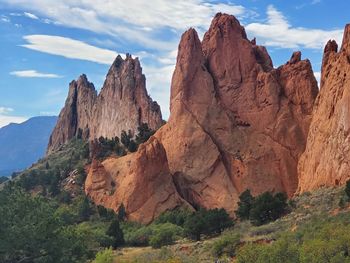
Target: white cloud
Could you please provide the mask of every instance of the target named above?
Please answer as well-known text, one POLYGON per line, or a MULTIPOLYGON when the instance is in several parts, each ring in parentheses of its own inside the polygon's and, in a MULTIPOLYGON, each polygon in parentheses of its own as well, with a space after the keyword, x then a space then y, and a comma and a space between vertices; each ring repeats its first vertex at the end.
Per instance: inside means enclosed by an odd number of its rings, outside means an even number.
POLYGON ((68 58, 85 60, 94 62, 102 64, 112 64, 113 61, 118 54, 118 53, 114 51, 93 46, 81 41, 76 40, 69 38, 59 36, 43 35, 28 35, 23 38, 29 43, 22 46, 30 49, 54 55, 62 56, 68 58))
POLYGON ((152 99, 157 101, 161 107, 163 118, 166 119, 168 118, 170 113, 169 110, 170 88, 171 79, 175 66, 176 65, 164 65, 166 66, 157 67, 145 65, 143 67, 143 72, 146 76, 147 84, 147 89, 151 95, 152 99))
POLYGON ((40 116, 56 116, 59 115, 55 112, 51 111, 40 111, 40 116))
POLYGON ((11 116, 7 114, 9 114, 15 110, 13 108, 5 107, 0 107, 0 128, 4 126, 9 124, 10 123, 19 123, 24 121, 28 119, 27 118, 19 116, 11 116))
POLYGON ((321 74, 321 72, 314 72, 314 75, 318 83, 319 84, 320 84, 321 74))
POLYGON ((0 18, 1 21, 5 23, 10 23, 11 21, 9 18, 3 15, 1 15, 0 18))
POLYGON ((159 30, 166 29, 175 29, 176 32, 181 33, 190 26, 201 28, 207 28, 214 14, 219 11, 226 12, 238 16, 245 16, 252 12, 239 5, 219 3, 214 3, 210 1, 200 0, 182 0, 172 1, 156 0, 148 1, 130 0, 126 3, 122 0, 101 0, 97 2, 94 0, 74 1, 70 0, 63 0, 59 1, 53 0, 33 0, 29 1, 23 0, 0 0, 8 5, 16 8, 20 7, 37 13, 48 19, 52 20, 56 23, 64 26, 83 29, 99 33, 109 34, 117 38, 139 43, 149 48, 167 50, 172 50, 177 44, 175 39, 166 39, 155 38, 155 34, 159 33, 159 30))
POLYGON ((48 73, 44 73, 38 72, 35 70, 24 70, 22 71, 13 71, 9 73, 12 75, 13 75, 17 77, 26 78, 60 78, 63 77, 56 74, 48 73))
POLYGON ((9 116, 0 114, 0 128, 7 125, 11 123, 21 123, 27 120, 29 118, 18 116, 9 116))
POLYGON ((329 39, 335 39, 339 43, 341 42, 343 31, 342 29, 327 30, 303 28, 304 27, 293 27, 284 16, 281 12, 277 10, 274 6, 270 5, 267 9, 267 21, 264 23, 252 23, 247 25, 246 29, 249 35, 253 37, 257 37, 257 40, 264 45, 283 48, 301 48, 319 49, 323 48, 326 43, 329 39))
POLYGON ((7 114, 13 111, 13 108, 5 107, 0 107, 0 114, 7 114))
POLYGON ((27 12, 22 13, 25 14, 23 15, 31 19, 38 20, 39 18, 35 15, 31 13, 27 12))

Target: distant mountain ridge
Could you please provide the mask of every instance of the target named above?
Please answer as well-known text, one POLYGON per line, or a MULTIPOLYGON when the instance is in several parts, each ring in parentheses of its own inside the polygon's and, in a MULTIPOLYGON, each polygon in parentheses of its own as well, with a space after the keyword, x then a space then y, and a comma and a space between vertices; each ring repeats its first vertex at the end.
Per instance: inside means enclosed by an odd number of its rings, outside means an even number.
POLYGON ((26 168, 39 159, 44 156, 49 139, 49 137, 57 121, 57 116, 41 116, 39 117, 34 117, 20 124, 12 123, 4 127, 0 128, 0 176, 9 176, 12 172, 19 171, 26 168))

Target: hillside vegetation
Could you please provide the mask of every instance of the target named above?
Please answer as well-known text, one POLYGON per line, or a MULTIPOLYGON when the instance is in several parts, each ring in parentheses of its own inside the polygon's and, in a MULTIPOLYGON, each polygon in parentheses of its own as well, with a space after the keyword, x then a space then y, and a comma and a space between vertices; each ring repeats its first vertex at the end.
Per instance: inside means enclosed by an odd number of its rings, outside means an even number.
MULTIPOLYGON (((76 138, 22 173, 14 175, 13 179, 4 183, 0 192, 0 262, 12 262, 149 262, 220 262, 348 262, 350 243, 350 215, 347 195, 343 188, 324 188, 311 193, 305 193, 286 202, 285 195, 265 193, 253 198, 248 190, 241 195, 239 207, 236 212, 238 220, 232 221, 224 209, 218 209, 193 211, 183 208, 165 212, 150 225, 142 225, 138 223, 126 221, 125 211, 123 207, 115 212, 93 204, 85 195, 83 188, 86 175, 84 167, 90 163, 91 149, 95 150, 96 158, 104 158, 110 155, 124 155, 130 151, 124 143, 129 140, 124 136, 122 141, 101 139, 92 147, 82 140, 76 138)), ((148 138, 138 139, 142 142, 148 138)))

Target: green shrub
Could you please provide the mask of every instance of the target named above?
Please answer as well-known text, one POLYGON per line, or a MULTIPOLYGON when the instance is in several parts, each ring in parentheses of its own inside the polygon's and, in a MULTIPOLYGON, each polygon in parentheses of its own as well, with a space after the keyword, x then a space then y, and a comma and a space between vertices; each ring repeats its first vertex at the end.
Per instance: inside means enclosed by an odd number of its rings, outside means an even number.
POLYGON ((135 140, 138 146, 139 145, 147 141, 147 140, 156 132, 149 128, 149 127, 147 123, 142 123, 138 128, 138 133, 135 140))
POLYGON ((109 248, 102 251, 98 252, 93 263, 113 263, 114 261, 113 250, 110 248, 109 248))
POLYGON ((123 229, 124 233, 124 238, 127 245, 132 246, 148 246, 149 244, 149 240, 152 234, 152 229, 148 226, 142 226, 135 224, 131 226, 125 227, 125 224, 123 229))
POLYGON ((152 236, 150 237, 149 244, 154 248, 160 248, 163 246, 170 245, 174 244, 174 243, 177 238, 177 237, 182 235, 183 230, 181 227, 174 225, 170 223, 164 223, 166 224, 153 225, 152 228, 152 236))
POLYGON ((117 216, 113 209, 108 209, 100 205, 97 206, 97 211, 100 217, 101 218, 102 218, 109 221, 115 219, 117 216))
POLYGON ((250 190, 248 189, 247 188, 239 197, 238 208, 235 212, 236 216, 241 220, 248 220, 249 218, 251 208, 254 201, 254 197, 251 194, 250 190))
POLYGON ((15 188, 0 190, 0 262, 8 263, 11 262, 47 262, 68 263, 85 262, 90 254, 86 241, 88 240, 83 232, 79 232, 75 226, 66 226, 61 219, 55 212, 56 204, 39 196, 34 197, 15 188))
POLYGON ((270 192, 266 192, 256 197, 252 205, 250 212, 249 217, 253 225, 261 225, 275 220, 282 216, 286 212, 287 204, 287 199, 286 195, 282 193, 278 193, 273 196, 270 192))
POLYGON ((199 211, 194 212, 187 217, 184 223, 184 231, 186 235, 190 238, 199 241, 202 234, 208 235, 219 234, 225 229, 229 227, 233 226, 233 220, 229 216, 227 212, 223 209, 219 209, 215 208, 217 209, 212 209, 208 210, 204 209, 200 209, 199 211))
POLYGON ((183 226, 185 222, 187 217, 191 216, 193 212, 186 208, 180 208, 170 211, 163 212, 155 221, 156 224, 169 223, 171 223, 179 226, 183 226))
POLYGON ((224 255, 229 257, 233 257, 236 253, 236 249, 237 249, 240 242, 240 238, 238 234, 234 235, 230 234, 227 233, 222 236, 213 243, 212 252, 215 257, 220 257, 224 255))

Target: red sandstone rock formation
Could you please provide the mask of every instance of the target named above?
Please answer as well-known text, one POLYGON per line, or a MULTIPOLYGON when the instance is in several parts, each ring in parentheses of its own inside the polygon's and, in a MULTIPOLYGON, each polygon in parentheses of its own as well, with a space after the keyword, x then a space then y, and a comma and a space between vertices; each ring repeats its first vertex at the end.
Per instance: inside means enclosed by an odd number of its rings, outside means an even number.
POLYGON ((309 191, 324 186, 336 186, 345 183, 350 177, 350 138, 349 134, 350 130, 350 24, 345 27, 343 40, 340 52, 335 41, 329 41, 325 47, 322 65, 321 88, 315 104, 313 116, 307 141, 306 149, 299 161, 298 169, 299 173, 299 192, 309 191))
POLYGON ((155 130, 161 126, 162 122, 162 118, 159 105, 150 98, 145 87, 145 77, 142 73, 142 69, 137 58, 133 59, 128 53, 124 61, 119 55, 110 68, 103 86, 99 95, 97 96, 93 84, 88 82, 84 74, 78 80, 71 83, 67 100, 65 105, 60 114, 58 122, 52 134, 49 142, 48 153, 58 148, 73 137, 79 134, 86 139, 95 139, 101 136, 109 138, 120 136, 122 130, 131 130, 133 133, 141 123, 147 123, 149 127, 155 130))
MULTIPOLYGON (((265 191, 285 191, 291 196, 297 188, 297 162, 305 147, 314 100, 318 92, 317 84, 309 60, 301 60, 300 52, 294 53, 290 61, 275 70, 266 49, 248 40, 244 29, 233 16, 217 14, 202 42, 193 28, 183 34, 179 47, 176 68, 172 78, 171 93, 171 114, 168 123, 158 130, 151 141, 144 144, 147 149, 156 140, 165 150, 168 167, 178 194, 194 207, 202 206, 207 208, 222 207, 233 214, 239 194, 249 187, 255 195, 265 191)), ((126 167, 124 162, 134 160, 135 156, 142 157, 142 148, 136 154, 118 159, 108 159, 103 164, 104 168, 112 164, 115 170, 121 168, 119 176, 124 177, 134 174, 136 169, 153 169, 159 165, 159 160, 149 159, 142 167, 134 166, 126 167)), ((105 202, 94 197, 97 191, 87 187, 87 193, 96 201, 105 202)), ((143 199, 151 203, 155 206, 162 201, 154 195, 151 199, 143 199)), ((153 181, 144 180, 143 189, 154 185, 153 181)), ((113 199, 119 202, 129 202, 127 197, 113 199)), ((155 188, 155 194, 162 190, 164 185, 160 184, 155 188)), ((118 205, 109 205, 113 197, 106 204, 116 210, 118 205)), ((143 208, 139 208, 138 214, 146 215, 143 208)), ((150 221, 154 214, 153 212, 146 221, 150 221)), ((167 183, 169 177, 165 175, 164 179, 167 183)), ((93 170, 89 175, 90 178, 94 176, 93 170)), ((136 215, 137 220, 145 220, 136 215)), ((163 210, 171 207, 162 206, 163 210)), ((128 214, 133 211, 126 209, 128 214)))
POLYGON ((163 147, 156 138, 152 137, 147 144, 141 145, 137 153, 133 153, 120 158, 110 158, 100 163, 93 160, 85 185, 85 190, 95 203, 117 211, 122 203, 127 211, 127 219, 134 221, 138 221, 144 223, 149 223, 162 212, 168 209, 171 209, 187 203, 178 194, 168 167, 166 154, 163 147))
POLYGON ((89 137, 89 127, 92 120, 92 114, 93 108, 97 95, 93 84, 88 81, 86 75, 81 75, 77 81, 72 81, 69 86, 69 92, 64 107, 61 111, 56 125, 49 139, 48 152, 55 150, 75 136, 80 132, 82 137, 87 138, 89 137))

